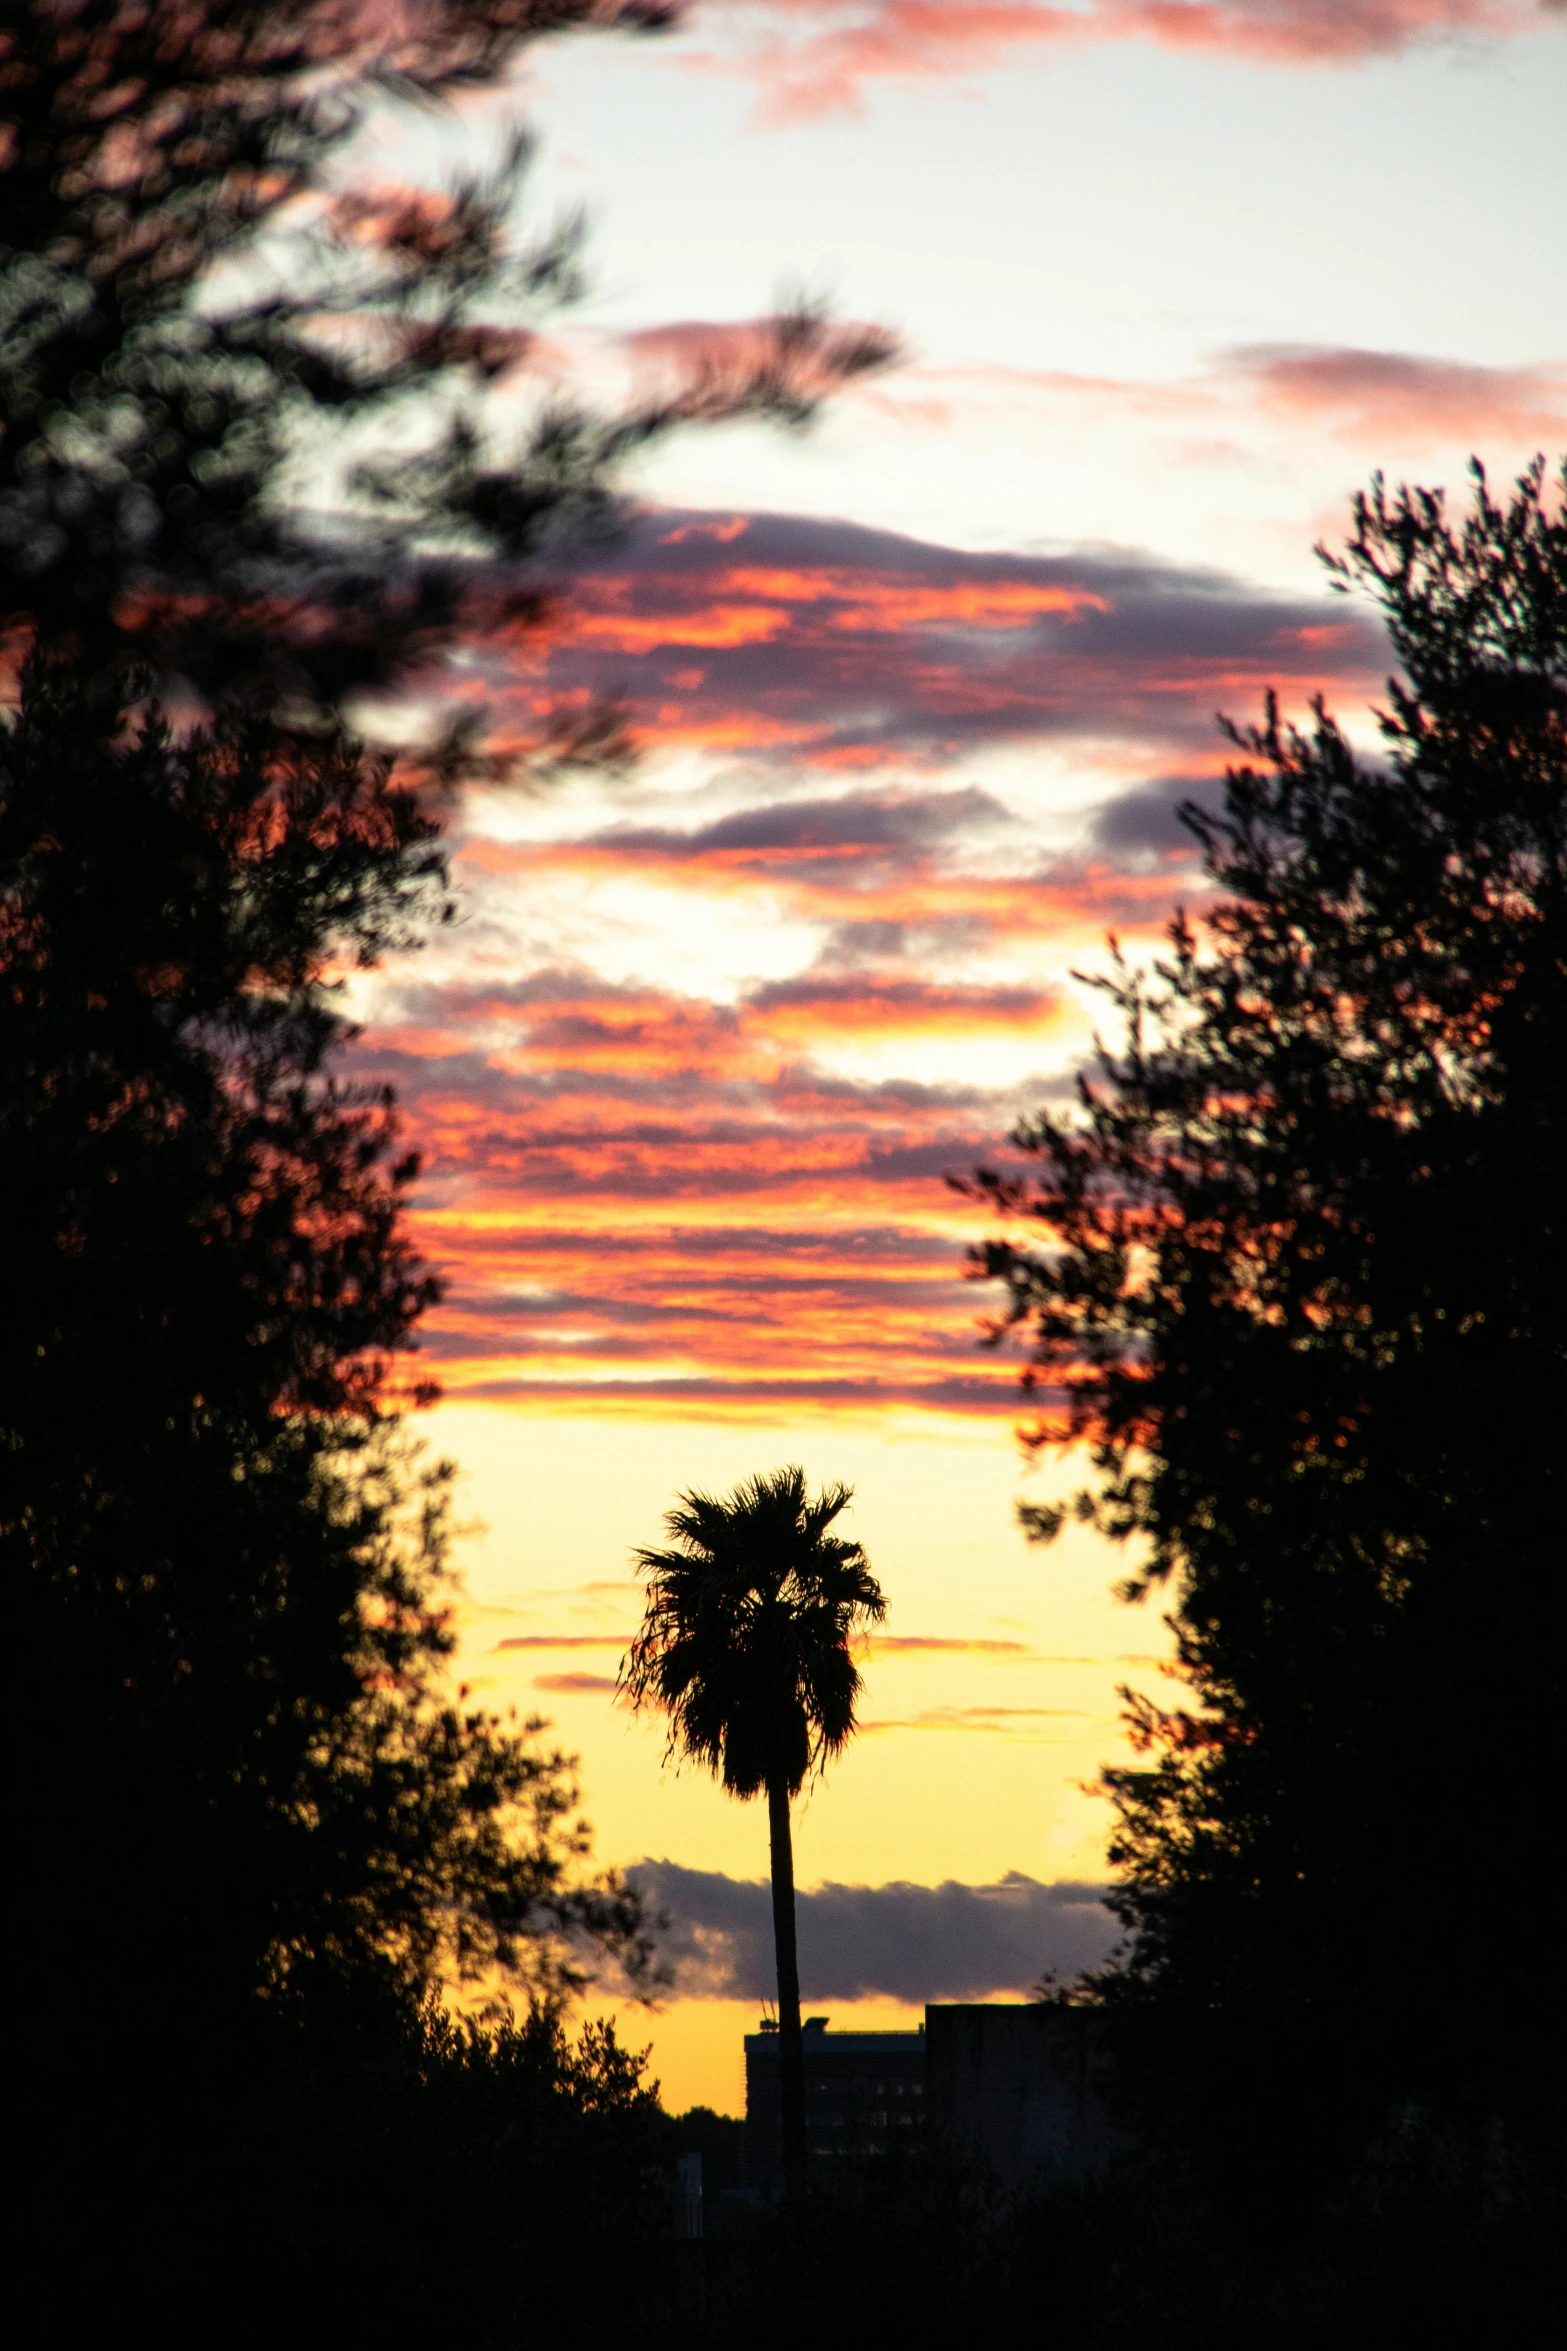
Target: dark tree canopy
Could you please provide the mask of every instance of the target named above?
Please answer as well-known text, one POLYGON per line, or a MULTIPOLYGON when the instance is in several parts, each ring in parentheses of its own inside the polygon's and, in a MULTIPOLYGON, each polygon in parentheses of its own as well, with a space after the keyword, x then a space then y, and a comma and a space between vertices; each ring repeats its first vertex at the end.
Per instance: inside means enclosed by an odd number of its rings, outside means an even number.
POLYGON ((557 406, 506 437, 485 393, 528 358, 540 312, 574 292, 579 229, 570 222, 530 241, 513 221, 530 148, 522 134, 450 188, 365 185, 353 139, 375 108, 437 108, 501 83, 529 42, 576 28, 655 27, 664 12, 635 0, 415 0, 394 9, 300 0, 26 0, 0 30, 0 601, 21 699, 0 737, 0 1185, 15 1272, 0 1361, 0 1534, 19 1568, 42 1745, 59 1706, 73 1725, 32 1825, 52 1890, 42 1909, 60 1994, 106 1913, 152 1976, 174 1952, 221 1997, 321 1964, 374 1958, 416 1998, 438 1969, 512 1964, 547 1985, 561 1980, 551 1921, 604 1932, 636 1956, 630 1896, 567 1883, 580 1854, 563 1763, 435 1696, 446 1635, 439 1496, 399 1465, 398 1412, 426 1391, 399 1370, 436 1288, 401 1221, 416 1163, 399 1149, 391 1098, 345 1085, 333 1057, 348 1035, 334 974, 409 946, 445 909, 438 787, 463 768, 465 726, 400 758, 372 753, 347 730, 345 704, 439 660, 474 594, 537 619, 544 607, 527 559, 613 512, 615 461, 672 423, 757 411, 793 418, 886 347, 804 314, 783 320, 758 366, 609 420, 557 406))
POLYGON ((332 971, 409 945, 445 904, 435 806, 343 729, 342 698, 436 653, 458 605, 420 550, 436 509, 486 514, 467 550, 510 551, 595 491, 615 438, 577 421, 571 463, 533 453, 483 475, 471 404, 570 272, 569 235, 520 250, 508 225, 525 143, 485 182, 373 201, 333 172, 374 101, 430 102, 499 78, 527 40, 595 18, 586 8, 424 3, 398 13, 241 0, 32 0, 0 35, 0 608, 26 675, 0 750, 1 1183, 15 1271, 2 1351, 0 1518, 32 1661, 22 1747, 56 1758, 31 1812, 47 1976, 67 2007, 113 1918, 126 2008, 177 1964, 199 2006, 297 1983, 311 1966, 389 1968, 414 1999, 437 1971, 511 1962, 546 1986, 559 1979, 546 1928, 571 1915, 623 1940, 635 1907, 613 1889, 567 1888, 580 1854, 563 1762, 436 1695, 446 1633, 439 1481, 421 1486, 394 1431, 410 1383, 389 1376, 436 1291, 400 1221, 415 1163, 398 1150, 390 1100, 347 1087, 331 1067, 346 1030, 332 971), (449 423, 450 459, 414 467, 396 508, 367 491, 329 527, 287 496, 290 454, 347 424, 368 461, 396 405, 418 394, 449 423), (503 478, 520 503, 495 522, 503 478))
POLYGON ((389 1967, 416 2000, 436 1974, 511 1963, 549 1990, 553 1924, 634 1937, 635 1907, 612 1888, 573 1887, 570 1779, 560 1759, 436 1693, 446 1633, 440 1477, 410 1478, 385 1380, 434 1290, 398 1221, 413 1164, 392 1152, 389 1104, 331 1076, 325 1061, 343 1028, 322 968, 333 951, 371 955, 395 938, 440 883, 426 825, 409 795, 339 745, 279 765, 270 738, 236 725, 178 743, 156 719, 129 724, 117 751, 103 748, 112 724, 63 673, 34 662, 21 714, 0 741, 0 957, 8 1001, 0 1041, 0 1174, 13 1266, 1 1354, 0 1520, 30 1673, 12 1721, 51 1769, 23 1824, 47 1899, 35 1930, 57 1984, 100 1966, 103 1922, 114 1920, 122 1991, 194 1969, 197 2000, 280 1993, 311 1968, 389 1967))
MULTIPOLYGON (((1551 1904, 1567 1349, 1567 518, 1540 465, 1498 502, 1477 470, 1470 508, 1374 482, 1333 576, 1381 605, 1397 660, 1376 761, 1357 754, 1320 704, 1303 733, 1269 714, 1240 744, 1221 816, 1185 811, 1220 897, 1199 925, 1177 918, 1162 962, 1100 980, 1123 1024, 1071 1116, 1042 1115, 1016 1138, 1041 1164, 1033 1180, 978 1179, 1003 1210, 1044 1228, 1034 1245, 999 1241, 980 1254, 1033 1343, 1033 1380, 1058 1399, 1048 1432, 1088 1444, 1096 1474, 1075 1509, 1134 1552, 1130 1590, 1167 1589, 1189 1704, 1131 1706, 1143 1765, 1111 1772, 1119 1910, 1136 1941, 1117 1995, 1150 2015, 1192 2116, 1241 2163, 1267 2138, 1298 2153, 1353 2141, 1400 2099, 1519 2112, 1537 2093, 1558 2028, 1551 1904)), ((1034 1508, 1031 1531, 1048 1540, 1064 1513, 1034 1508)))
MULTIPOLYGON (((528 43, 573 29, 656 28, 656 0, 21 0, 0 23, 0 773, 0 1197, 12 1273, 0 1344, 0 1539, 22 1660, 8 1708, 33 2001, 11 2076, 28 2157, 27 2258, 55 2331, 143 2317, 182 2340, 236 2301, 266 2331, 565 2343, 601 2321, 589 2258, 608 2240, 635 2273, 660 2228, 664 2146, 641 2064, 595 2027, 570 2048, 558 2008, 598 1946, 638 1976, 650 1958, 638 1902, 612 1874, 592 1876, 569 1760, 451 1689, 445 1469, 421 1469, 402 1415, 433 1392, 408 1363, 438 1283, 413 1250, 404 1215, 417 1164, 400 1146, 391 1096, 345 1080, 342 972, 409 948, 449 910, 439 831, 454 786, 528 761, 485 757, 482 712, 412 739, 407 709, 440 704, 441 663, 467 625, 543 626, 573 538, 614 521, 618 461, 674 425, 757 413, 792 422, 890 347, 801 307, 751 343, 760 356, 614 416, 527 396, 538 320, 577 289, 580 223, 518 229, 530 141, 484 124, 451 186, 370 183, 357 135, 374 116, 451 108, 504 81, 528 43), (459 2026, 441 2004, 452 1991, 530 1997, 527 2022, 459 2026)), ((615 730, 594 713, 551 753, 602 754, 615 730)))
MULTIPOLYGON (((608 2162, 600 2220, 635 2235, 647 2161, 636 2067, 609 2043, 565 2050, 553 2009, 598 1944, 637 1974, 649 1958, 637 1901, 613 1876, 591 1876, 569 1760, 451 1690, 445 1470, 421 1470, 401 1416, 433 1390, 409 1372, 420 1317, 439 1292, 404 1223, 416 1161, 399 1146, 392 1099, 344 1079, 341 972, 408 948, 449 909, 439 835, 446 791, 483 759, 472 717, 381 753, 359 738, 388 688, 426 686, 469 617, 539 626, 550 608, 539 559, 614 519, 616 463, 670 426, 748 413, 793 420, 888 347, 805 310, 777 320, 758 361, 620 415, 488 397, 526 367, 541 316, 576 290, 580 225, 517 228, 530 142, 516 131, 450 187, 367 184, 356 135, 376 111, 440 109, 502 85, 528 43, 569 30, 655 27, 660 7, 581 0, 23 0, 0 24, 0 673, 0 1201, 12 1272, 0 1346, 0 1533, 22 1662, 9 1710, 35 2011, 16 2076, 39 2247, 84 2230, 107 2295, 134 2268, 155 2303, 173 2278, 253 2273, 260 2243, 284 2304, 354 2246, 412 2276, 416 2255, 391 2239, 405 2177, 436 2160, 449 2112, 516 2196, 548 2205, 547 2170, 586 2189, 585 2146, 608 2162), (433 2003, 458 1981, 542 2001, 532 2026, 463 2038, 433 2003), (556 2119, 520 2157, 527 2100, 556 2119)), ((451 2275, 454 2211, 420 2275, 451 2275)), ((511 2342, 531 2287, 520 2277, 498 2337, 511 2342)))

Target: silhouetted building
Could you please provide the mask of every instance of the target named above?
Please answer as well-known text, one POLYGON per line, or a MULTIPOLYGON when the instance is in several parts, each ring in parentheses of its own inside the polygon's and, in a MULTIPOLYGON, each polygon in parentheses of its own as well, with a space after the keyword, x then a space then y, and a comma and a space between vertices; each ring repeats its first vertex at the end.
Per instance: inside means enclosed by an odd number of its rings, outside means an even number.
MULTIPOLYGON (((1097 2020, 1090 2012, 1033 2003, 928 2005, 919 2032, 829 2033, 825 2016, 804 2020, 804 2054, 808 2158, 814 2174, 827 2177, 844 2160, 882 2151, 925 2124, 981 2154, 1009 2190, 1041 2176, 1080 2178, 1108 2161, 1114 2137, 1106 2091, 1106 2062, 1097 2020)), ((745 2183, 750 2192, 770 2193, 782 2183, 776 2025, 767 2022, 746 2040, 745 2183)))
POLYGON ((703 2162, 700 2152, 692 2151, 676 2158, 674 2188, 675 2236, 688 2240, 700 2240, 705 2236, 703 2162))
POLYGON ((744 2183, 743 2160, 744 2123, 738 2118, 699 2105, 671 2118, 676 2155, 701 2154, 704 2193, 708 2198, 740 2188, 744 2183))
POLYGON ((1106 2163, 1114 2136, 1106 2094, 1106 2062, 1097 2019, 1088 2011, 1026 2002, 1021 2004, 932 2004, 926 2010, 927 2105, 933 2126, 980 2151, 1008 2189, 1042 2176, 1076 2179, 1106 2163))
MULTIPOLYGON (((914 2032, 828 2032, 826 2016, 804 2019, 804 2067, 808 2159, 813 2173, 826 2174, 845 2159, 880 2152, 919 2128, 925 2107, 924 2028, 914 2032)), ((782 2169, 777 2028, 766 2021, 757 2033, 746 2037, 746 2180, 750 2188, 767 2192, 781 2184, 782 2169)))
POLYGON ((744 2187, 744 2124, 741 2119, 698 2106, 672 2118, 672 2136, 675 2159, 671 2175, 672 2231, 676 2236, 726 2239, 745 2234, 754 2221, 760 2200, 744 2187), (699 2205, 696 2215, 692 2211, 693 2200, 699 2205))

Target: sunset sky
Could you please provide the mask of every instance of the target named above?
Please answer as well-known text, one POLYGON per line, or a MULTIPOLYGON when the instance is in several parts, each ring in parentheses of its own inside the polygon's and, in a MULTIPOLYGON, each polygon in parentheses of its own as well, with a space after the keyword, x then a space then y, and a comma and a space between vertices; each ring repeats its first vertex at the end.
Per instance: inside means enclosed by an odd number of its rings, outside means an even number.
POLYGON ((662 1733, 614 1707, 613 1676, 640 1609, 628 1562, 682 1485, 717 1487, 788 1460, 857 1488, 853 1521, 890 1599, 855 1748, 802 1807, 797 1833, 804 1995, 836 2024, 913 2018, 925 1998, 1006 1997, 1102 1954, 1105 1808, 1086 1785, 1121 1750, 1115 1685, 1158 1681, 1160 1617, 1109 1598, 1120 1563, 1082 1536, 1037 1554, 1015 1532, 1017 1357, 983 1352, 962 1251, 985 1227, 941 1179, 999 1155, 1017 1115, 1067 1088, 1095 1016, 1075 972, 1102 962, 1109 929, 1136 955, 1202 883, 1172 809, 1223 771, 1214 712, 1254 716, 1270 683, 1297 714, 1317 689, 1360 731, 1387 664, 1367 610, 1327 593, 1312 554, 1372 469, 1457 489, 1471 449, 1502 475, 1567 435, 1567 15, 1518 0, 791 1, 707 3, 659 41, 575 40, 534 51, 525 81, 445 122, 389 116, 372 135, 375 171, 411 178, 484 153, 521 109, 540 137, 529 218, 586 207, 592 286, 501 401, 580 380, 618 398, 745 347, 751 321, 795 288, 902 337, 902 364, 842 396, 805 436, 743 425, 687 435, 641 464, 634 528, 581 561, 568 613, 546 639, 499 625, 466 648, 452 686, 522 732, 593 691, 624 697, 643 753, 631 775, 475 794, 457 821, 458 926, 361 989, 363 1067, 394 1082, 424 1160, 417 1231, 450 1287, 424 1342, 447 1394, 427 1433, 462 1469, 463 1675, 485 1700, 545 1714, 576 1753, 601 1859, 633 1865, 671 1915, 678 1995, 650 2019, 626 2014, 672 2104, 741 2104, 740 2038, 768 1985, 765 1813, 661 1767, 662 1733))

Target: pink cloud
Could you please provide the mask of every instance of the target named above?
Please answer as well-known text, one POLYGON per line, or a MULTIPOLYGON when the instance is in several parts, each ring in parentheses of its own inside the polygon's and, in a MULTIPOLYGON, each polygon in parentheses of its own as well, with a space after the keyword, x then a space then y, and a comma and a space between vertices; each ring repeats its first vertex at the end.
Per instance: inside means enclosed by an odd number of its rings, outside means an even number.
MULTIPOLYGON (((1277 682, 1295 707, 1320 682, 1353 702, 1382 679, 1386 644, 1355 610, 1103 548, 1057 557, 957 550, 833 519, 651 512, 583 558, 558 628, 519 637, 492 581, 475 587, 474 670, 494 708, 535 710, 529 697, 618 696, 645 740, 734 749, 720 798, 641 799, 610 813, 595 791, 545 838, 477 832, 457 846, 462 883, 497 907, 535 892, 564 907, 635 880, 660 905, 670 961, 613 977, 562 948, 406 976, 362 1034, 358 1068, 395 1086, 425 1169, 416 1213, 422 1244, 449 1284, 425 1342, 449 1392, 595 1412, 726 1417, 799 1409, 1015 1416, 1014 1367, 975 1353, 982 1302, 964 1280, 963 1249, 978 1229, 941 1177, 1005 1157, 1002 1140, 1069 1048, 1073 1015, 1055 970, 1090 960, 1107 925, 1135 948, 1203 881, 1175 812, 1183 798, 1212 796, 1216 704, 1246 712, 1277 682), (1075 746, 1100 790, 1061 838, 1043 838, 1020 808, 954 771, 977 749, 1033 739, 1075 746), (760 930, 786 916, 812 934, 800 966, 707 994, 679 952, 714 917, 760 930)), ((556 1688, 592 1687, 605 1659, 538 1656, 556 1688)), ((539 1633, 503 1645, 537 1651, 557 1644, 539 1633)))
POLYGON ((918 430, 979 432, 996 413, 1010 421, 1029 416, 1057 432, 1101 431, 1108 424, 1141 429, 1198 464, 1221 464, 1256 453, 1259 425, 1271 440, 1286 432, 1298 459, 1303 430, 1374 463, 1395 450, 1439 454, 1447 466, 1477 447, 1510 463, 1539 448, 1557 448, 1567 434, 1567 362, 1545 359, 1523 366, 1485 366, 1433 355, 1371 348, 1269 344, 1221 350, 1201 372, 1165 383, 993 366, 913 368, 858 395, 879 419, 918 430))
POLYGON ((767 116, 779 120, 862 106, 867 85, 883 80, 984 73, 1017 49, 1049 42, 1077 44, 1130 38, 1177 50, 1211 52, 1267 65, 1347 64, 1456 36, 1508 37, 1538 26, 1558 11, 1554 0, 1086 0, 1079 6, 1052 5, 1050 0, 774 0, 762 8, 733 4, 698 21, 719 24, 721 49, 708 63, 739 67, 763 82, 767 116))
MULTIPOLYGON (((422 1245, 448 1285, 426 1328, 427 1355, 452 1394, 603 1414, 733 1418, 807 1410, 1015 1417, 1014 1364, 975 1352, 983 1301, 964 1280, 963 1250, 979 1227, 941 1177, 1007 1159, 1002 1137, 1063 1076, 1073 1017, 1056 972, 1089 962, 1107 924, 1136 952, 1180 897, 1203 890, 1177 807, 1212 795, 1215 705, 1253 711, 1270 682, 1298 703, 1318 683, 1354 703, 1382 679, 1386 643, 1356 610, 1102 548, 1056 557, 957 550, 833 519, 663 511, 586 553, 559 628, 522 636, 505 621, 504 582, 475 583, 474 672, 491 706, 535 716, 554 697, 620 696, 645 738, 739 750, 718 795, 646 796, 607 810, 596 784, 542 836, 477 831, 457 844, 459 875, 479 907, 581 906, 634 880, 654 906, 668 954, 613 977, 529 916, 517 955, 488 948, 391 984, 355 1051, 359 1073, 393 1084, 424 1167, 415 1214, 422 1245), (1049 739, 1082 761, 1086 799, 1062 833, 958 772, 977 749, 1049 739), (681 947, 707 924, 762 930, 784 917, 810 928, 799 966, 706 992, 681 947)), ((607 1694, 612 1635, 511 1635, 551 1691, 607 1694)))
POLYGON ((1494 437, 1551 447, 1567 432, 1567 367, 1556 365, 1502 368, 1374 349, 1256 346, 1227 354, 1227 366, 1249 381, 1263 406, 1285 416, 1318 419, 1345 439, 1403 446, 1443 438, 1474 442, 1494 437))

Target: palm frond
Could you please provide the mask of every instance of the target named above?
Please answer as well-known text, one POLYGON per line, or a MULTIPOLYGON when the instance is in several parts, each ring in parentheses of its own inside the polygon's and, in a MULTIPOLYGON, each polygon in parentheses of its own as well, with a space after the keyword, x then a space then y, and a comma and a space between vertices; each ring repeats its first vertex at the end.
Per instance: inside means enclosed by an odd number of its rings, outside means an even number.
POLYGON ((810 1497, 802 1468, 790 1465, 749 1478, 721 1500, 696 1488, 680 1494, 664 1521, 672 1547, 634 1553, 648 1592, 643 1624, 621 1664, 620 1686, 635 1708, 654 1707, 669 1718, 668 1754, 710 1768, 733 1794, 751 1797, 779 1778, 794 1795, 810 1771, 842 1752, 852 1734, 862 1683, 849 1646, 854 1632, 885 1617, 885 1601, 861 1545, 828 1532, 852 1499, 852 1489, 838 1482, 810 1497))

